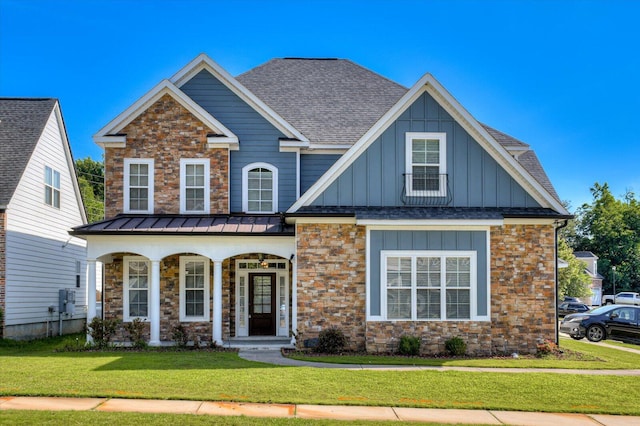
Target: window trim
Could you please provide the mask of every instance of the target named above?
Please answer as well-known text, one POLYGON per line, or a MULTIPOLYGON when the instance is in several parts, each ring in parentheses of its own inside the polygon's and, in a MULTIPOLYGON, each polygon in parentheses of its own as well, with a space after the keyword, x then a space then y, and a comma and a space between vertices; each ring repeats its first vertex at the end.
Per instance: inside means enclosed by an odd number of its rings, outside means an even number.
MULTIPOLYGON (((439 190, 435 191, 425 190, 413 190, 413 184, 412 177, 414 165, 426 165, 429 163, 413 163, 412 153, 413 155, 413 140, 418 139, 435 139, 439 141, 439 150, 438 175, 447 175, 447 134, 444 132, 406 132, 405 141, 405 184, 407 196, 438 197, 443 197, 447 195, 447 182, 439 179, 439 190)), ((428 164, 434 166, 436 164, 428 164)))
POLYGON ((154 210, 154 163, 155 165, 154 159, 146 158, 124 158, 124 170, 123 209, 124 213, 136 213, 153 214, 154 210), (148 167, 148 186, 147 184, 148 194, 147 209, 141 210, 134 210, 130 208, 130 166, 134 164, 146 164, 148 167))
MULTIPOLYGON (((456 322, 481 321, 486 319, 477 315, 477 288, 478 284, 477 251, 473 250, 380 250, 380 271, 381 313, 380 320, 392 322, 410 321, 427 322, 447 322, 458 321, 456 322), (417 313, 416 296, 417 290, 416 279, 416 270, 415 265, 417 257, 439 257, 443 260, 441 264, 442 269, 446 267, 446 257, 466 257, 470 258, 470 317, 463 319, 450 319, 446 318, 446 287, 443 281, 446 277, 445 273, 441 275, 441 285, 440 306, 441 314, 439 318, 429 318, 417 319, 417 313), (401 319, 388 319, 387 292, 387 257, 410 257, 412 262, 411 275, 411 318, 401 319)), ((451 287, 448 289, 455 289, 455 287, 451 287)))
POLYGON ((245 165, 242 170, 242 209, 244 213, 259 214, 273 214, 278 212, 278 168, 270 163, 260 162, 245 165), (272 211, 253 211, 249 210, 248 187, 248 173, 252 170, 258 168, 263 168, 272 172, 272 211))
POLYGON ((148 321, 150 312, 150 293, 152 278, 152 272, 151 263, 148 258, 141 256, 124 256, 123 259, 123 322, 130 322, 137 318, 141 319, 144 321, 148 321), (133 261, 147 263, 148 274, 147 293, 147 316, 130 316, 129 297, 129 263, 133 261))
POLYGON ((210 160, 207 158, 182 158, 180 161, 180 214, 210 214, 210 160), (186 210, 186 165, 203 165, 204 167, 204 210, 186 210))
POLYGON ((44 196, 44 203, 47 205, 60 210, 61 200, 61 173, 52 167, 45 165, 44 176, 44 187, 45 191, 44 196), (51 193, 51 203, 47 202, 47 193, 50 189, 51 193), (51 180, 51 184, 47 183, 49 177, 51 180), (57 204, 55 195, 57 192, 57 204), (55 185, 57 175, 57 184, 59 185, 55 185))
POLYGON ((179 322, 194 322, 209 321, 210 311, 210 259, 203 256, 181 256, 179 262, 179 305, 180 309, 179 318, 179 322), (186 316, 186 284, 185 279, 186 273, 186 269, 185 269, 187 262, 200 261, 204 263, 204 307, 202 316, 186 316))

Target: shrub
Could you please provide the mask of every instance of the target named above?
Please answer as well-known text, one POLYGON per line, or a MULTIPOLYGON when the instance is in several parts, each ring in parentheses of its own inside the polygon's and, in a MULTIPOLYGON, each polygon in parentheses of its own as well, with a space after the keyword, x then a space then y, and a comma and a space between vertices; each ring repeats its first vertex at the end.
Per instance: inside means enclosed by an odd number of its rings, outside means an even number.
POLYGON ((175 341, 178 347, 182 348, 186 347, 190 338, 188 329, 182 324, 179 324, 173 327, 172 336, 173 340, 175 341))
POLYGON ((400 340, 398 349, 398 353, 402 355, 415 356, 420 354, 420 347, 421 343, 419 338, 415 336, 403 335, 400 340))
POLYGON ((119 320, 115 319, 107 319, 103 320, 98 317, 94 317, 88 326, 88 333, 92 338, 95 346, 99 348, 109 347, 111 339, 115 333, 119 324, 119 320))
POLYGON ((347 340, 342 331, 336 327, 331 327, 321 331, 318 338, 318 343, 314 350, 319 353, 336 354, 342 352, 346 346, 347 340))
POLYGON ((134 320, 124 325, 125 330, 128 332, 131 341, 134 348, 146 348, 147 344, 144 338, 145 326, 144 321, 139 318, 135 318, 134 320))
POLYGON ((456 356, 460 356, 465 355, 467 349, 466 344, 463 339, 457 336, 455 336, 445 341, 445 348, 447 352, 451 355, 456 356))
POLYGON ((543 357, 547 355, 554 354, 558 354, 562 352, 558 346, 553 341, 549 340, 544 340, 543 342, 538 344, 536 354, 537 357, 543 357))

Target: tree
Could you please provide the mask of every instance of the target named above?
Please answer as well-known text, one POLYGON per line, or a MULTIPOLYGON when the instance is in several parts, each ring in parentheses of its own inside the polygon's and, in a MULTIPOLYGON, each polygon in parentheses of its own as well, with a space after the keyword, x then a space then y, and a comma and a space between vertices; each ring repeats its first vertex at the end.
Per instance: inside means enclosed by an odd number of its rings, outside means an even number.
POLYGON ((591 292, 590 287, 592 280, 585 270, 587 266, 585 262, 580 260, 574 256, 573 251, 567 242, 563 238, 559 238, 558 245, 558 257, 568 263, 567 267, 558 269, 558 287, 559 296, 561 300, 566 296, 581 297, 590 296, 591 292))
POLYGON ((87 214, 87 218, 90 223, 104 219, 104 167, 102 162, 93 161, 90 157, 83 159, 79 159, 75 162, 80 190, 87 214))
POLYGON ((607 184, 595 183, 591 190, 594 200, 591 204, 584 204, 578 211, 576 231, 577 235, 575 248, 579 250, 587 250, 592 252, 600 258, 598 265, 599 272, 604 276, 603 286, 608 293, 612 293, 612 266, 616 266, 616 290, 640 290, 640 206, 633 192, 628 191, 621 199, 616 199, 611 193, 607 184))

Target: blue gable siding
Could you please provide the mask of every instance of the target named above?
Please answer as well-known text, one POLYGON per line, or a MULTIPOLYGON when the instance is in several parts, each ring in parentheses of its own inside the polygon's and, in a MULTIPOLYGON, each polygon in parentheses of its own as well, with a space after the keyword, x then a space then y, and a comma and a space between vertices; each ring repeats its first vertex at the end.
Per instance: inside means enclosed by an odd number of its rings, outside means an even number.
POLYGON ((301 194, 307 191, 341 156, 337 154, 300 154, 301 194))
POLYGON ((487 303, 489 295, 489 283, 487 279, 487 233, 482 231, 390 231, 371 230, 370 235, 370 287, 368 313, 372 316, 381 315, 381 260, 380 251, 385 250, 456 250, 477 251, 477 288, 476 299, 478 316, 487 316, 487 303))
POLYGON ((311 205, 330 206, 402 206, 403 173, 405 173, 405 137, 407 132, 445 132, 447 136, 447 170, 450 190, 453 198, 449 206, 456 207, 539 207, 538 203, 444 110, 430 95, 424 93, 393 123, 369 146, 367 150, 348 167, 311 205))
POLYGON ((263 117, 207 71, 203 70, 182 86, 181 90, 230 130, 239 137, 240 151, 230 151, 230 212, 242 212, 242 169, 245 165, 256 162, 267 162, 278 168, 278 210, 284 211, 296 201, 296 157, 294 153, 285 153, 279 152, 279 138, 285 136, 263 117))

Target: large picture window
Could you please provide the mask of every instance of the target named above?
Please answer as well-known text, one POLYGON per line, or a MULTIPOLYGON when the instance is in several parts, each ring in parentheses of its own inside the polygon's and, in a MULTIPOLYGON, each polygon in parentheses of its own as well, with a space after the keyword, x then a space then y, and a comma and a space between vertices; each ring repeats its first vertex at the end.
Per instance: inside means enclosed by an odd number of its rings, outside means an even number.
POLYGON ((180 165, 181 177, 180 199, 181 213, 209 213, 210 209, 209 197, 209 184, 210 180, 209 173, 209 167, 210 163, 208 159, 181 159, 180 165))
POLYGON ((184 256, 180 258, 180 321, 207 321, 209 318, 209 260, 203 257, 195 256, 184 256))
POLYGON ((153 213, 154 181, 154 159, 124 159, 124 211, 127 213, 153 213))
POLYGON ((446 172, 446 133, 422 132, 408 132, 406 135, 406 165, 405 165, 407 196, 445 196, 447 192, 446 172))
POLYGON ((60 208, 60 173, 45 165, 45 177, 44 179, 45 183, 44 187, 45 191, 45 203, 51 206, 56 208, 60 208))
POLYGON ((270 164, 264 163, 254 163, 243 167, 243 211, 247 213, 273 213, 277 212, 277 189, 278 179, 277 168, 270 164))
POLYGON ((136 318, 146 319, 149 314, 149 306, 150 266, 149 261, 141 257, 125 257, 123 264, 124 269, 123 273, 124 301, 124 321, 130 321, 136 318))
POLYGON ((386 307, 386 320, 469 320, 473 317, 471 301, 476 288, 476 251, 382 251, 382 275, 381 280, 384 292, 383 303, 386 307))

